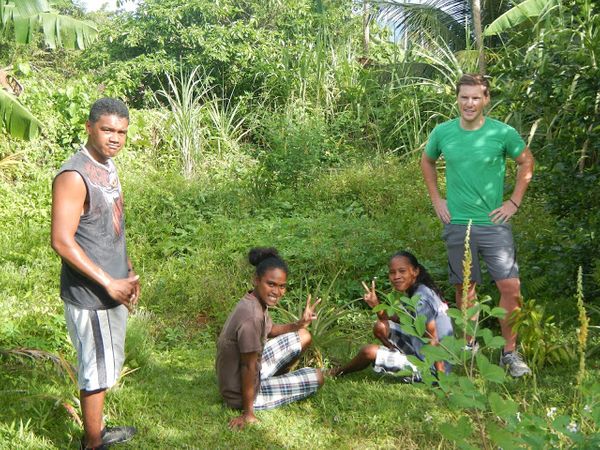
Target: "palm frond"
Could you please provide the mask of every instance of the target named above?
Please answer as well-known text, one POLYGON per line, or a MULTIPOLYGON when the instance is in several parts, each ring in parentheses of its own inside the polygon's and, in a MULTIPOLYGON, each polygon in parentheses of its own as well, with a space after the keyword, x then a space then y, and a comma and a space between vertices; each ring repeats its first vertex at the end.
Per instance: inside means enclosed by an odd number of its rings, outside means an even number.
POLYGON ((2 355, 24 359, 29 359, 35 361, 49 361, 62 373, 68 376, 74 385, 77 385, 77 379, 76 370, 73 365, 60 355, 43 350, 27 348, 20 348, 8 349, 0 348, 0 355, 2 355))
POLYGON ((422 3, 399 1, 377 1, 376 4, 379 8, 378 19, 389 24, 398 32, 406 36, 411 40, 423 41, 426 32, 429 36, 440 37, 455 49, 464 48, 466 40, 466 31, 471 19, 470 3, 462 1, 433 0, 422 3))

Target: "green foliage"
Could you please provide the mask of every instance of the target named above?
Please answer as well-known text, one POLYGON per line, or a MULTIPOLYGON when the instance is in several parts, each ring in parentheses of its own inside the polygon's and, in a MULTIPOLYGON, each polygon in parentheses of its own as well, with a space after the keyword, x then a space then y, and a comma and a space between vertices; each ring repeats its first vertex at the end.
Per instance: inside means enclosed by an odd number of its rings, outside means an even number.
POLYGON ((180 152, 182 163, 182 172, 185 178, 189 179, 194 175, 195 167, 200 161, 203 150, 204 142, 203 129, 200 118, 200 102, 208 90, 206 82, 198 72, 201 67, 197 66, 188 75, 181 71, 179 77, 166 74, 168 87, 157 92, 157 101, 161 98, 167 101, 171 113, 167 128, 171 144, 180 152))
POLYGON ((575 362, 575 353, 571 343, 566 342, 561 330, 554 321, 554 316, 546 314, 544 307, 532 299, 524 302, 514 317, 514 329, 518 333, 520 345, 524 355, 527 359, 531 368, 538 371, 547 365, 569 364, 575 362))
MULTIPOLYGON (((225 423, 236 413, 222 408, 214 377, 214 338, 236 301, 250 286, 251 272, 245 257, 250 246, 275 245, 291 265, 289 292, 281 306, 291 315, 303 301, 308 287, 326 297, 312 330, 316 347, 311 360, 325 365, 365 339, 367 312, 350 300, 361 295, 360 279, 386 278, 388 255, 404 247, 413 251, 452 297, 453 287, 447 285, 445 253, 416 159, 433 125, 455 115, 453 84, 460 72, 473 70, 472 52, 454 53, 447 44, 412 45, 401 51, 375 25, 369 62, 360 58, 360 19, 346 1, 145 1, 135 14, 98 15, 102 36, 83 56, 63 50, 48 53, 17 46, 0 36, 0 58, 7 60, 26 87, 21 99, 44 126, 44 135, 31 143, 0 139, 0 184, 0 347, 12 350, 24 346, 75 361, 67 336, 58 292, 59 260, 49 248, 50 188, 55 171, 85 137, 83 125, 91 102, 100 96, 118 96, 143 109, 132 110, 128 147, 116 158, 125 192, 129 253, 142 279, 141 309, 131 316, 127 348, 128 374, 107 399, 107 421, 139 425, 147 448, 192 447, 207 441, 223 447, 426 448, 460 446, 594 447, 600 408, 598 388, 586 382, 597 374, 595 327, 591 324, 585 373, 576 402, 571 402, 576 368, 562 363, 537 372, 532 381, 509 382, 495 361, 504 339, 494 334, 501 311, 484 298, 495 289, 492 283, 482 285, 484 301, 466 310, 449 309, 460 335, 474 334, 483 347, 477 356, 464 352, 465 338, 446 338, 439 347, 425 346, 422 372, 428 381, 431 362, 446 358, 456 366, 454 374, 440 377, 438 390, 389 384, 372 375, 331 381, 311 400, 260 416, 262 423, 241 434, 225 432, 225 423), (181 176, 181 154, 171 133, 168 110, 156 105, 155 92, 169 84, 166 73, 191 72, 199 63, 210 77, 203 77, 195 134, 202 136, 202 154, 190 179, 181 176), (479 312, 477 324, 464 319, 479 312)), ((536 364, 554 362, 554 345, 570 348, 577 308, 569 297, 576 284, 568 282, 581 261, 583 286, 593 302, 599 282, 597 183, 597 16, 594 4, 576 0, 553 9, 529 29, 518 27, 504 47, 491 52, 490 69, 495 78, 492 114, 531 135, 538 166, 532 188, 514 221, 524 291, 529 299, 522 312, 520 335, 526 355, 536 364)), ((0 356, 0 440, 25 448, 65 448, 76 445, 80 432, 72 382, 55 373, 54 365, 0 356)), ((404 316, 403 326, 422 337, 424 318, 404 316)), ((390 299, 389 305, 411 309, 416 299, 390 299)))
POLYGON ((59 14, 52 10, 48 1, 44 0, 1 0, 0 5, 0 31, 6 33, 10 28, 16 41, 22 44, 29 44, 33 42, 34 32, 42 29, 45 45, 49 48, 54 49, 58 47, 76 48, 83 49, 87 47, 97 38, 98 32, 93 23, 59 14))
POLYGON ((137 309, 134 313, 130 315, 127 326, 126 344, 125 353, 125 365, 131 368, 138 368, 151 364, 155 353, 155 339, 152 332, 153 325, 158 321, 151 313, 143 309, 137 309))
POLYGON ((17 138, 30 139, 34 138, 38 133, 42 125, 37 118, 36 118, 11 94, 2 89, 0 92, 0 117, 4 126, 8 130, 9 134, 17 138))
MULTIPOLYGON (((575 280, 577 266, 582 265, 586 275, 592 272, 600 246, 596 232, 599 228, 600 195, 598 179, 600 175, 598 140, 600 103, 598 81, 600 42, 597 38, 600 22, 597 3, 585 0, 572 0, 559 3, 531 28, 515 34, 509 44, 499 50, 498 62, 492 69, 501 81, 500 88, 503 103, 515 124, 524 131, 531 130, 531 144, 538 163, 533 188, 542 195, 544 206, 556 219, 554 232, 540 235, 531 251, 539 271, 551 281, 559 277, 575 280)), ((593 277, 584 276, 584 285, 587 292, 597 293, 599 288, 593 277)), ((565 287, 557 287, 554 296, 565 296, 565 287)), ((575 286, 572 282, 567 288, 567 297, 575 292, 575 286)))
MULTIPOLYGON (((301 357, 300 366, 324 367, 329 366, 332 360, 340 360, 350 353, 354 343, 359 342, 366 337, 367 332, 361 324, 366 323, 364 315, 357 306, 357 301, 341 301, 335 298, 336 292, 335 288, 336 276, 330 284, 323 288, 320 283, 311 291, 312 299, 320 298, 321 302, 317 310, 317 317, 312 322, 309 328, 312 338, 312 344, 301 357)), ((283 300, 274 311, 274 320, 279 319, 278 323, 289 323, 298 321, 302 314, 306 303, 305 298, 309 289, 302 287, 283 300)))
POLYGON ((510 32, 518 25, 528 20, 533 20, 542 15, 557 3, 555 0, 526 0, 517 4, 496 19, 485 28, 484 36, 491 36, 506 32, 510 32))

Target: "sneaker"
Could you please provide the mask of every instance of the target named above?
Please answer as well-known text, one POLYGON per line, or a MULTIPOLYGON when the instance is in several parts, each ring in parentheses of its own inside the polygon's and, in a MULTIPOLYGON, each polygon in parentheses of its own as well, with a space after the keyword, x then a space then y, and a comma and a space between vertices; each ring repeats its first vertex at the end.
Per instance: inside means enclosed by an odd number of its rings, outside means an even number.
POLYGON ((421 375, 417 372, 414 372, 413 374, 405 376, 401 376, 398 378, 398 382, 402 384, 406 384, 421 383, 423 382, 421 375))
POLYGON ((103 444, 108 446, 114 444, 126 442, 132 439, 135 434, 137 433, 137 429, 134 427, 122 426, 124 427, 105 427, 102 431, 101 435, 103 444))
POLYGON ((521 355, 515 351, 513 351, 502 355, 500 359, 500 367, 507 367, 509 372, 511 376, 517 378, 531 373, 530 369, 524 361, 521 355))
POLYGON ((103 444, 102 445, 95 447, 86 447, 85 442, 85 437, 83 437, 80 444, 80 450, 108 450, 109 445, 103 444))
POLYGON ((472 341, 469 343, 467 343, 463 349, 465 350, 463 351, 469 352, 473 354, 476 354, 479 350, 479 345, 477 341, 472 341))

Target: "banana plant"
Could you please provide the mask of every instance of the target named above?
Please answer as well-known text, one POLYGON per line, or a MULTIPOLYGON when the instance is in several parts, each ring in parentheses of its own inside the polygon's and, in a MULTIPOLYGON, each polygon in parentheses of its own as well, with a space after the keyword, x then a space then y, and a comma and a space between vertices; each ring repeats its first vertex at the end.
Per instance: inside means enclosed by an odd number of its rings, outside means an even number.
POLYGON ((59 47, 83 49, 88 46, 97 38, 98 30, 92 22, 76 19, 69 16, 59 14, 51 8, 51 4, 46 0, 0 0, 0 28, 5 34, 12 25, 15 41, 24 44, 31 44, 35 31, 42 31, 45 45, 52 49, 59 47))
POLYGON ((555 0, 525 0, 512 8, 493 21, 486 29, 483 36, 492 36, 504 32, 513 30, 516 26, 527 20, 533 20, 540 16, 558 2, 555 0))
MULTIPOLYGON (((59 47, 82 49, 88 46, 97 38, 98 30, 92 22, 77 19, 64 15, 59 14, 51 8, 51 3, 46 0, 0 0, 0 33, 7 34, 12 33, 17 43, 30 45, 33 41, 34 33, 39 31, 43 34, 44 45, 51 49, 59 47)), ((22 105, 14 95, 0 89, 0 121, 11 136, 28 140, 37 136, 41 127, 41 123, 26 107, 22 105)))

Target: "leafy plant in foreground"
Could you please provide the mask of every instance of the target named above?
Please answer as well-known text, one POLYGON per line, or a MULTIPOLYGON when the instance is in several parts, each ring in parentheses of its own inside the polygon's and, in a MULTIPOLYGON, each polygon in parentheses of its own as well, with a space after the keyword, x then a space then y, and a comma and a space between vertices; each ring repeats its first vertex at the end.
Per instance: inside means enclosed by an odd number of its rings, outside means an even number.
MULTIPOLYGON (((523 448, 543 449, 548 448, 596 448, 600 443, 598 428, 600 421, 600 383, 586 384, 585 352, 587 340, 588 320, 583 301, 581 274, 578 279, 578 303, 580 327, 577 333, 579 345, 579 369, 573 391, 574 396, 573 407, 570 415, 558 414, 556 407, 547 408, 545 416, 527 410, 510 396, 506 388, 506 376, 503 369, 489 359, 490 353, 503 347, 505 340, 500 336, 495 336, 490 329, 483 326, 488 319, 505 317, 505 309, 488 306, 490 299, 486 298, 474 305, 460 310, 452 308, 447 312, 454 320, 459 338, 451 336, 445 338, 436 346, 429 345, 429 339, 425 336, 425 317, 415 314, 418 297, 406 298, 393 293, 385 297, 382 307, 390 314, 397 314, 405 332, 421 339, 425 344, 421 351, 424 356, 424 362, 410 355, 408 359, 420 369, 427 390, 434 385, 433 392, 438 399, 447 403, 450 408, 462 412, 455 421, 443 423, 439 431, 449 440, 464 449, 500 447, 504 449, 523 448), (454 372, 433 374, 429 371, 435 361, 449 361, 454 367, 454 372), (466 348, 467 336, 475 336, 483 344, 477 352, 466 348), (472 443, 478 439, 478 446, 472 443)), ((469 236, 467 231, 465 246, 464 279, 468 279, 470 263, 469 236)), ((466 300, 466 290, 462 296, 466 300)))
MULTIPOLYGON (((363 336, 352 324, 350 318, 355 311, 347 307, 359 302, 354 300, 344 307, 339 306, 333 298, 332 289, 338 273, 332 282, 322 291, 320 282, 314 291, 313 296, 321 299, 316 318, 312 321, 309 329, 312 337, 312 344, 302 356, 302 364, 322 367, 328 366, 329 361, 325 355, 335 354, 340 348, 344 347, 344 354, 348 353, 349 347, 353 342, 362 340, 363 336)), ((284 322, 295 322, 300 318, 304 309, 304 300, 309 293, 300 288, 297 298, 275 307, 284 322)))

